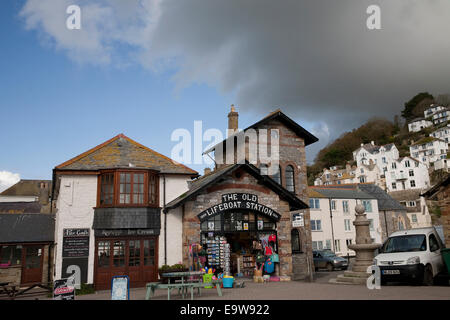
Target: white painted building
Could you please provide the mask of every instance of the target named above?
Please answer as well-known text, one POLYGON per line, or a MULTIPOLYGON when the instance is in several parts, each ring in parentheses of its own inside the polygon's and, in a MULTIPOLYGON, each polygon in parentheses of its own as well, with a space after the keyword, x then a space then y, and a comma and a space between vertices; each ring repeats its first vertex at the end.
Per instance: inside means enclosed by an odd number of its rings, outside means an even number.
POLYGON ((369 144, 361 144, 361 147, 354 151, 353 152, 353 157, 356 162, 358 167, 362 165, 370 165, 370 160, 382 170, 383 166, 387 166, 391 162, 399 158, 399 152, 394 144, 390 144, 379 146, 375 145, 374 140, 369 144))
POLYGON ((444 140, 439 139, 432 137, 426 137, 414 143, 410 146, 410 153, 411 157, 416 159, 424 163, 429 168, 433 162, 447 158, 448 147, 448 143, 444 140))
POLYGON ((450 121, 450 108, 445 108, 437 112, 432 116, 432 120, 435 126, 445 122, 450 121))
POLYGON ((428 118, 431 117, 438 112, 444 110, 445 108, 445 107, 434 104, 432 104, 429 106, 431 107, 424 110, 424 118, 428 118))
POLYGON ((450 124, 447 125, 434 131, 430 134, 430 136, 443 140, 448 143, 450 143, 450 124))
POLYGON ((120 134, 100 145, 54 168, 55 199, 56 203, 55 243, 55 279, 67 277, 74 265, 80 270, 82 283, 94 283, 96 289, 106 289, 110 287, 111 277, 115 275, 128 275, 132 286, 144 286, 146 282, 158 281, 158 268, 164 264, 176 264, 182 260, 181 214, 164 215, 161 209, 167 203, 188 190, 188 182, 198 173, 120 134), (83 235, 83 248, 75 250, 70 246, 77 242, 76 233, 83 235))
POLYGON ((355 219, 355 207, 357 203, 361 203, 365 206, 367 218, 370 222, 370 234, 374 242, 381 243, 382 235, 382 229, 380 225, 380 215, 378 209, 378 203, 375 197, 363 192, 351 189, 334 189, 322 187, 311 187, 308 189, 310 200, 310 213, 312 242, 313 250, 330 249, 340 256, 354 256, 355 252, 349 249, 347 245, 355 244, 356 234, 353 223, 355 219))
POLYGON ((415 189, 419 189, 421 190, 430 187, 430 180, 427 166, 423 163, 410 157, 404 157, 392 162, 388 167, 388 171, 385 172, 386 186, 388 191, 393 191, 415 189))
POLYGON ((450 165, 448 161, 448 159, 442 159, 438 160, 433 163, 434 165, 433 169, 436 170, 443 170, 447 172, 450 172, 450 165))
POLYGON ((422 118, 418 118, 408 123, 408 131, 411 132, 418 132, 424 129, 425 128, 433 126, 433 122, 422 118))

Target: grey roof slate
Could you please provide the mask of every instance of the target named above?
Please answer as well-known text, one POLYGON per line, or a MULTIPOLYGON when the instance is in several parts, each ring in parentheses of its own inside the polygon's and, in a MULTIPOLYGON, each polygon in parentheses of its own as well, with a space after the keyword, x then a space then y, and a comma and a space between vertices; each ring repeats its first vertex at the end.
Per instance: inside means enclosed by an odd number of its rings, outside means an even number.
POLYGON ((33 214, 0 214, 0 243, 36 242, 54 242, 54 230, 55 226, 54 219, 54 215, 46 214, 40 214, 37 213, 33 214))
POLYGON ((376 185, 372 184, 358 184, 357 187, 361 190, 375 197, 378 201, 378 209, 381 211, 406 211, 406 207, 402 206, 398 201, 394 199, 385 191, 376 185))

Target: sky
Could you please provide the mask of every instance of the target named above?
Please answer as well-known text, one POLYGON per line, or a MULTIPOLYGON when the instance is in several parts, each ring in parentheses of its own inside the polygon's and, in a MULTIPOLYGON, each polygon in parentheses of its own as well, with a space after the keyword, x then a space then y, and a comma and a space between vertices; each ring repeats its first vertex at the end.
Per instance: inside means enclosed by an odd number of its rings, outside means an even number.
MULTIPOLYGON (((318 151, 343 133, 357 127, 373 116, 391 119, 402 110, 403 104, 419 92, 427 91, 436 95, 450 92, 450 0, 370 0, 319 0, 315 1, 299 0, 126 0, 5 0, 0 2, 0 114, 2 137, 0 147, 0 191, 21 179, 50 179, 52 170, 57 165, 121 133, 169 157, 176 142, 170 140, 172 132, 181 127, 193 132, 195 120, 202 121, 203 129, 216 128, 225 131, 231 103, 235 105, 239 114, 240 127, 245 128, 278 108, 319 138, 319 142, 307 147, 307 161, 311 163, 318 151), (381 30, 369 30, 366 25, 368 6, 375 3, 381 8, 381 30), (71 4, 81 7, 81 30, 70 30, 66 27, 67 9, 71 4)), ((201 173, 205 164, 186 164, 201 173)))

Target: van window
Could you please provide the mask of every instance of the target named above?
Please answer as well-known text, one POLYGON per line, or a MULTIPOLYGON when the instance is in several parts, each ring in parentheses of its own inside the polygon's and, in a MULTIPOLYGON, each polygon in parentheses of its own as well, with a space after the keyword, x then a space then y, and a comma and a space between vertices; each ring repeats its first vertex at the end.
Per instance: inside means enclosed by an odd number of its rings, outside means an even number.
POLYGON ((388 239, 383 247, 383 253, 405 252, 422 251, 426 251, 426 239, 425 235, 406 235, 400 236, 392 237, 388 239))
POLYGON ((437 240, 435 236, 433 235, 435 234, 431 234, 429 237, 429 242, 430 250, 431 252, 435 251, 439 249, 439 245, 437 240))

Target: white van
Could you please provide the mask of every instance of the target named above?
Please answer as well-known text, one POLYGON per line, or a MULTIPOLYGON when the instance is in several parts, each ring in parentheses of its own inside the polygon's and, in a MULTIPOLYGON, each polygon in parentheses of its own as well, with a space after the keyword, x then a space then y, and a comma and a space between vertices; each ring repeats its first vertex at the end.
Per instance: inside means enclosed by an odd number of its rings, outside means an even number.
POLYGON ((401 281, 406 280, 415 282, 417 284, 432 285, 435 278, 438 274, 445 271, 445 265, 441 253, 441 249, 445 247, 434 227, 420 228, 401 231, 392 233, 380 249, 378 254, 375 258, 373 263, 381 269, 381 282, 385 283, 389 281, 401 281))

